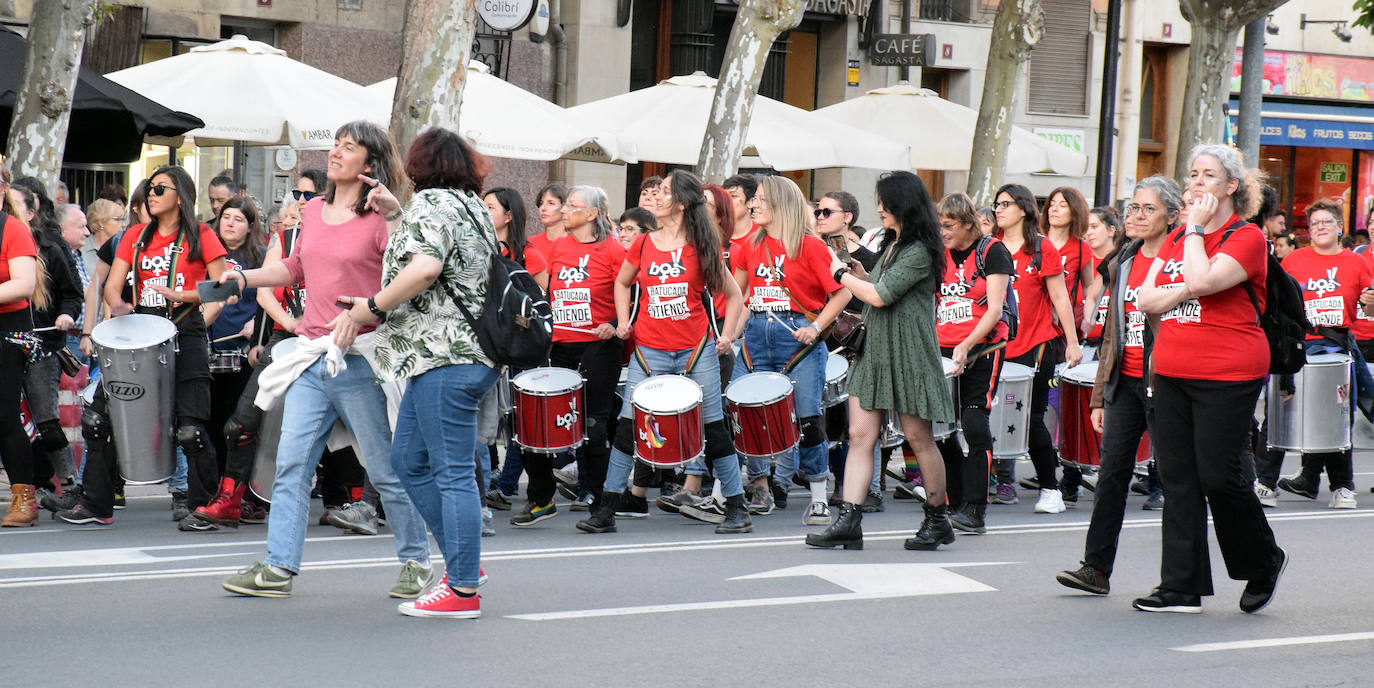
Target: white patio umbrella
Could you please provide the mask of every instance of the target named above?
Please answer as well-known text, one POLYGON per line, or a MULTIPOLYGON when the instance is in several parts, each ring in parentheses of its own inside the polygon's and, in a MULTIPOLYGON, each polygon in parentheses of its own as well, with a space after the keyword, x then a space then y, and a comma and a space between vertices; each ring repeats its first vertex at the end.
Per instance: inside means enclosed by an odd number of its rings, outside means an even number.
MULTIPOLYGON (((908 145, 910 149, 909 166, 914 169, 945 170, 968 170, 978 111, 940 98, 935 92, 901 82, 891 87, 870 90, 863 96, 819 109, 813 114, 837 122, 842 122, 872 133, 884 135, 908 145)), ((1013 127, 1007 155, 1006 173, 1052 172, 1079 177, 1086 172, 1088 162, 1086 156, 1020 128, 1013 127)))
MULTIPOLYGON (((674 77, 647 88, 569 108, 569 112, 617 131, 622 149, 621 160, 627 162, 651 161, 687 165, 697 164, 717 81, 699 71, 691 75, 674 77)), ((857 167, 877 169, 904 169, 909 155, 904 144, 845 124, 812 117, 812 113, 759 95, 755 100, 751 121, 745 140, 744 156, 756 156, 761 164, 777 170, 800 170, 830 167, 857 167)), ((608 160, 579 152, 565 156, 573 159, 608 160)))
MULTIPOLYGON (((489 73, 488 65, 474 60, 469 63, 460 119, 461 133, 483 154, 499 157, 535 160, 555 160, 576 149, 585 148, 584 155, 614 159, 619 150, 614 133, 584 121, 561 107, 489 73)), ((367 87, 368 91, 389 113, 398 79, 393 77, 367 87)))
POLYGON ((288 58, 283 50, 240 36, 236 37, 210 45, 192 48, 189 52, 105 75, 110 79, 172 109, 197 115, 207 126, 187 132, 200 146, 226 146, 238 142, 261 145, 287 145, 300 149, 327 149, 333 145, 334 133, 341 124, 362 118, 387 127, 390 117, 390 106, 379 110, 375 98, 360 85, 288 58))

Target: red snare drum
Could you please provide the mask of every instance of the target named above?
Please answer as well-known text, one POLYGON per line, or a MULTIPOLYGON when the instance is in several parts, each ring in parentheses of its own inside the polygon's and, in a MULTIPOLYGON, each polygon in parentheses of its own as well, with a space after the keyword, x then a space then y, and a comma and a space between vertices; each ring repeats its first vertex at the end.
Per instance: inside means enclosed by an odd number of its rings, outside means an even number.
POLYGON ((758 372, 742 376, 728 385, 725 395, 728 402, 735 449, 743 457, 775 460, 779 456, 793 451, 799 443, 799 433, 794 403, 793 381, 785 375, 773 372, 758 372))
MULTIPOLYGON (((1061 371, 1059 385, 1060 421, 1060 455, 1065 462, 1082 466, 1095 468, 1101 465, 1101 435, 1092 427, 1090 402, 1099 362, 1091 361, 1061 371)), ((1148 461, 1151 452, 1148 433, 1144 433, 1137 449, 1136 458, 1137 463, 1148 461)))
POLYGON ((511 393, 515 411, 515 442, 525 449, 536 453, 553 454, 575 449, 585 440, 583 410, 583 378, 576 371, 555 367, 543 367, 529 370, 519 374, 511 382, 511 393))
POLYGON ((656 375, 639 382, 632 391, 632 402, 634 409, 635 455, 640 461, 657 468, 676 468, 704 455, 704 427, 701 414, 702 387, 688 377, 677 375, 656 375))

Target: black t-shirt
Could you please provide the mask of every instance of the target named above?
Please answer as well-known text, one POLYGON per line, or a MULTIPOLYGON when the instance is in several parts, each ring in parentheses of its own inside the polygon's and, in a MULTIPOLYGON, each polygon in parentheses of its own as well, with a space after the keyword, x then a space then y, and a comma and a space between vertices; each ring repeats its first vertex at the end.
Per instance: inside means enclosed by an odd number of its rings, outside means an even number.
MULTIPOLYGON (((107 266, 112 266, 118 244, 124 233, 119 231, 109 240, 97 249, 97 258, 107 266)), ((134 303, 132 281, 133 283, 133 273, 131 269, 126 279, 126 284, 121 297, 126 303, 134 303)), ((103 301, 104 284, 101 284, 99 291, 101 300, 103 301)))
MULTIPOLYGON (((1000 241, 993 241, 987 249, 984 261, 984 274, 998 274, 1013 275, 1015 271, 1015 265, 1011 254, 1000 241)), ((955 266, 963 265, 979 244, 976 240, 966 249, 961 251, 951 249, 950 254, 955 266)))

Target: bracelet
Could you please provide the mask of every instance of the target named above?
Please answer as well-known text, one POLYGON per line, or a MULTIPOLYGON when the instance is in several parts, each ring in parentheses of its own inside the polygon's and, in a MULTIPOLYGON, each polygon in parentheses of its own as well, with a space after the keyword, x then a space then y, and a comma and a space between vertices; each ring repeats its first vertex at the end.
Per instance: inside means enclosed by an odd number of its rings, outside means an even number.
POLYGON ((368 308, 372 314, 380 320, 385 320, 387 313, 380 309, 376 303, 375 296, 368 298, 366 302, 368 308))
POLYGON ((844 274, 848 274, 850 271, 850 267, 842 267, 837 269, 836 269, 832 275, 833 279, 836 283, 841 283, 841 279, 844 274))
POLYGON ((398 209, 394 214, 384 216, 384 220, 387 222, 391 222, 395 221, 400 218, 403 214, 402 210, 398 209))
POLYGON ((88 338, 92 336, 91 333, 88 333, 84 332, 80 334, 79 339, 82 338, 88 338))
POLYGON ((822 327, 818 323, 818 321, 813 321, 809 323, 809 326, 813 328, 817 333, 821 333, 823 331, 822 327))

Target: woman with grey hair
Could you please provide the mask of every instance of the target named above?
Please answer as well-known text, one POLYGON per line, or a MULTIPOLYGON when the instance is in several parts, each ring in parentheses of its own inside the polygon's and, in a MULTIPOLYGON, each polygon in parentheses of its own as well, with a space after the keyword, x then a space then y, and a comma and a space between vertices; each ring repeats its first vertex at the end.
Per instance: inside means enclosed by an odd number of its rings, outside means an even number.
POLYGON ((1180 190, 1174 180, 1158 175, 1141 180, 1125 210, 1126 240, 1098 269, 1107 304, 1107 313, 1100 338, 1099 365, 1090 403, 1093 428, 1101 435, 1101 460, 1082 566, 1076 570, 1059 572, 1056 580, 1068 587, 1100 595, 1107 594, 1139 442, 1147 429, 1146 386, 1144 379, 1146 314, 1137 308, 1135 296, 1176 223, 1182 202, 1180 190))
POLYGON ((1239 601, 1242 612, 1255 613, 1269 604, 1288 557, 1277 545, 1243 463, 1254 406, 1270 369, 1269 343, 1256 318, 1266 291, 1268 252, 1263 231, 1242 219, 1253 214, 1259 193, 1236 149, 1213 144, 1195 147, 1188 161, 1188 187, 1193 195, 1186 226, 1170 233, 1138 291, 1137 308, 1159 319, 1151 353, 1152 441, 1168 504, 1163 516, 1161 582, 1155 590, 1132 604, 1141 611, 1200 613, 1202 596, 1213 594, 1209 557, 1206 518, 1209 506, 1228 573, 1233 579, 1248 581, 1239 601))
MULTIPOLYGON (((551 365, 578 371, 586 380, 583 394, 586 441, 579 471, 593 491, 593 501, 600 499, 609 461, 608 427, 614 410, 611 402, 619 379, 623 341, 616 336, 617 324, 614 284, 627 252, 612 236, 606 192, 595 186, 574 186, 562 207, 562 225, 568 233, 552 243, 548 259, 548 292, 554 319, 554 341, 550 355, 551 365)), ((526 506, 509 520, 513 526, 526 527, 555 516, 552 456, 524 451, 520 454, 528 477, 526 506)))

